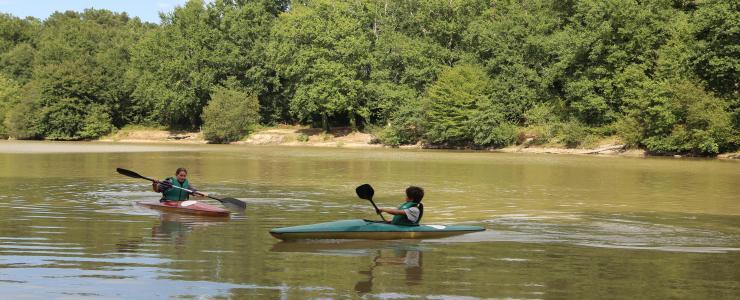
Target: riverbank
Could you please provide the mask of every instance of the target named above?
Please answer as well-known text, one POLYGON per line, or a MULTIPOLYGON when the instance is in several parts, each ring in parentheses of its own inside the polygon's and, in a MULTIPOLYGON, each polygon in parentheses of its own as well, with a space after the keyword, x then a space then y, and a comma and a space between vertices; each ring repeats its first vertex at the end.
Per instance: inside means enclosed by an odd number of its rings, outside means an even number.
POLYGON ((133 127, 125 127, 116 131, 97 140, 103 142, 141 143, 165 143, 188 144, 206 144, 207 142, 203 137, 202 132, 175 131, 146 127, 131 126, 133 127))
MULTIPOLYGON (((327 147, 365 149, 382 148, 388 147, 379 143, 372 134, 353 131, 345 127, 334 128, 327 134, 320 129, 295 126, 282 125, 276 127, 262 128, 253 133, 243 140, 231 143, 239 145, 267 145, 290 146, 327 147)), ((483 150, 483 151, 510 153, 551 154, 589 155, 616 156, 643 157, 650 155, 644 150, 638 149, 629 149, 615 139, 606 139, 592 147, 576 148, 567 148, 563 145, 552 144, 546 145, 515 145, 503 148, 483 150)), ((171 131, 159 129, 134 127, 122 129, 98 140, 105 142, 138 143, 202 144, 207 143, 201 132, 171 131)), ((719 159, 740 159, 740 153, 727 153, 716 156, 719 159)), ((405 145, 398 148, 404 149, 424 149, 423 145, 419 143, 414 145, 405 145)))

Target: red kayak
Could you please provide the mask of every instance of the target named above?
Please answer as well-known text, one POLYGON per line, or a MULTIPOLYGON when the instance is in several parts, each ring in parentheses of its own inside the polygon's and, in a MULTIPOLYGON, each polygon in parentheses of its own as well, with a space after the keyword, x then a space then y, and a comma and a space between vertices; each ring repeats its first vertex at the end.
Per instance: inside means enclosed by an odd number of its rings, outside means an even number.
POLYGON ((178 213, 199 215, 203 216, 226 217, 230 215, 230 211, 222 208, 205 203, 192 200, 187 200, 185 201, 175 201, 161 202, 157 201, 137 202, 137 204, 143 206, 159 210, 178 213))

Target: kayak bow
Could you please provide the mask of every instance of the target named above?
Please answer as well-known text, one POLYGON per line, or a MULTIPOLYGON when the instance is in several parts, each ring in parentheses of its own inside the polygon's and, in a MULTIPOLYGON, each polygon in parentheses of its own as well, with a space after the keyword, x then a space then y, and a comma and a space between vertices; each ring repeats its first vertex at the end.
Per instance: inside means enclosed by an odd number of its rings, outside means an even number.
POLYGON ((205 203, 192 200, 185 201, 174 201, 162 202, 156 201, 138 202, 136 204, 158 210, 188 214, 206 216, 225 217, 230 215, 230 211, 205 203))
POLYGON ((408 226, 396 225, 375 221, 356 219, 289 227, 271 229, 270 234, 276 238, 283 240, 310 239, 371 239, 378 240, 401 239, 422 239, 447 237, 485 230, 484 228, 476 226, 456 225, 430 225, 408 226))

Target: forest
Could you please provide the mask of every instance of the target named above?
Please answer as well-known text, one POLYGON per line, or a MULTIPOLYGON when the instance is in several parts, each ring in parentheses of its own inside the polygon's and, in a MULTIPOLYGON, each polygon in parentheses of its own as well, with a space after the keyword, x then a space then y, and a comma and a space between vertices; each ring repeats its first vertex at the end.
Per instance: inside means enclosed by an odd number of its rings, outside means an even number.
POLYGON ((194 0, 161 15, 160 24, 148 23, 124 13, 93 9, 55 13, 44 20, 0 14, 0 137, 18 139, 93 140, 127 126, 147 126, 177 130, 202 130, 206 139, 217 144, 240 140, 258 127, 297 123, 325 129, 342 126, 374 134, 381 143, 391 146, 420 143, 445 148, 496 148, 515 144, 587 146, 606 138, 616 138, 627 145, 656 154, 712 155, 739 150, 740 138, 740 0, 307 0, 301 1, 194 0))

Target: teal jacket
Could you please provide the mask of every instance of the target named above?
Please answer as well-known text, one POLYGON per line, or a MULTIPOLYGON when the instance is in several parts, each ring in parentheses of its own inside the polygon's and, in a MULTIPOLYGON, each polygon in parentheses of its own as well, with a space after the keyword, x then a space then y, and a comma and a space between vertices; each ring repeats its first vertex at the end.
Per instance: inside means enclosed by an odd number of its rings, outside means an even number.
POLYGON ((401 215, 395 215, 392 220, 391 224, 399 225, 414 226, 418 226, 422 218, 423 214, 423 204, 410 201, 402 204, 397 208, 400 210, 404 210, 413 207, 417 207, 419 210, 419 216, 416 222, 411 222, 405 214, 401 215))
POLYGON ((160 200, 161 202, 172 201, 183 201, 189 199, 189 193, 181 189, 175 187, 179 187, 195 191, 194 187, 192 187, 187 179, 182 183, 181 183, 175 178, 170 177, 164 180, 172 185, 172 187, 167 187, 166 185, 160 184, 158 189, 163 195, 160 200))

